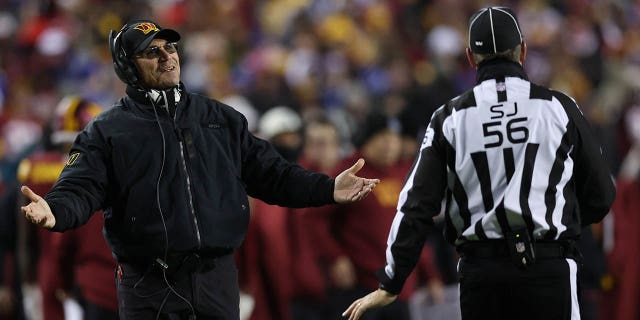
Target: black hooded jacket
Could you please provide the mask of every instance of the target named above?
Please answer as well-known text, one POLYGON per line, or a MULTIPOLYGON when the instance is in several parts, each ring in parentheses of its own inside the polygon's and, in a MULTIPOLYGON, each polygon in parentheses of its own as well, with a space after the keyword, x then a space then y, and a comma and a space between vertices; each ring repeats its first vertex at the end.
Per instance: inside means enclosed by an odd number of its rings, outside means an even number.
POLYGON ((175 117, 171 116, 166 107, 171 104, 171 97, 156 103, 157 121, 154 106, 143 92, 128 87, 127 95, 112 107, 95 118, 77 138, 70 152, 70 159, 56 184, 45 198, 57 219, 53 231, 62 231, 80 226, 87 222, 93 212, 104 208, 105 222, 105 236, 117 259, 124 261, 147 261, 161 255, 167 246, 169 252, 195 251, 204 252, 211 250, 232 249, 240 245, 244 237, 249 219, 249 207, 247 195, 275 204, 291 207, 317 206, 333 203, 334 180, 325 175, 308 171, 283 159, 269 143, 252 135, 247 129, 247 121, 243 115, 232 108, 217 101, 200 95, 187 92, 180 86, 181 97, 175 106, 175 117))

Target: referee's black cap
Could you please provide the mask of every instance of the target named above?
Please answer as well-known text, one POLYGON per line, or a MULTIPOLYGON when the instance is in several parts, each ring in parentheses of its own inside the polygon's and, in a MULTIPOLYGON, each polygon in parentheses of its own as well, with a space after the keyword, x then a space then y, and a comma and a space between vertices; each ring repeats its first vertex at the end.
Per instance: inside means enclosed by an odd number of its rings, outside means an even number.
POLYGON ((472 52, 482 54, 491 54, 505 51, 513 48, 520 44, 523 39, 519 23, 515 14, 510 8, 504 7, 487 7, 478 11, 472 15, 469 21, 469 47, 472 52))

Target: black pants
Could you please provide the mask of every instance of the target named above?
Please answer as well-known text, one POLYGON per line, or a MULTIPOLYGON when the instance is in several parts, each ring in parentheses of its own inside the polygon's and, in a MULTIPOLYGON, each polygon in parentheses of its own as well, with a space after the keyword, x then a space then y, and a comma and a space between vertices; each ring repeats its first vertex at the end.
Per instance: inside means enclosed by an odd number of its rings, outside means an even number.
POLYGON ((239 294, 237 270, 232 255, 227 255, 216 259, 214 269, 204 272, 194 272, 175 280, 168 278, 167 282, 157 269, 140 270, 128 264, 119 264, 122 268, 122 275, 118 277, 117 282, 120 318, 124 320, 147 319, 193 319, 193 314, 199 319, 239 320, 239 294))
POLYGON ((98 305, 94 304, 90 302, 85 302, 83 306, 84 308, 84 320, 115 320, 119 319, 118 313, 116 311, 104 308, 98 305))
POLYGON ((538 260, 535 264, 523 269, 516 267, 509 258, 498 258, 494 259, 473 257, 463 257, 459 263, 460 289, 460 303, 463 320, 481 319, 556 320, 573 320, 580 319, 578 297, 578 265, 574 260, 561 258, 544 260, 538 260))

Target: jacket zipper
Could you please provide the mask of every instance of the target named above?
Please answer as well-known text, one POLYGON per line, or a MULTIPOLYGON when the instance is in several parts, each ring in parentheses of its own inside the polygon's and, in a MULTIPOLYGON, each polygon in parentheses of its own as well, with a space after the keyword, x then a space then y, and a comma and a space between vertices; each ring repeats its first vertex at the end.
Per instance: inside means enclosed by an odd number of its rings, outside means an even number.
MULTIPOLYGON (((173 117, 172 122, 174 133, 178 136, 180 151, 180 156, 184 173, 186 178, 186 182, 188 195, 188 202, 190 211, 192 215, 198 243, 198 249, 202 248, 201 247, 201 238, 197 216, 194 208, 192 191, 190 178, 184 153, 184 145, 182 137, 180 133, 175 129, 177 128, 176 121, 177 109, 176 113, 173 117)), ((171 115, 169 111, 168 104, 166 110, 171 119, 171 115)), ((165 105, 167 100, 165 95, 165 105)))
POLYGON ((184 144, 181 138, 179 142, 180 149, 180 153, 182 164, 183 169, 185 174, 188 194, 189 205, 196 231, 196 235, 198 242, 198 249, 202 248, 201 247, 201 238, 199 230, 199 226, 193 203, 193 199, 191 187, 191 183, 187 167, 186 160, 184 154, 184 144))

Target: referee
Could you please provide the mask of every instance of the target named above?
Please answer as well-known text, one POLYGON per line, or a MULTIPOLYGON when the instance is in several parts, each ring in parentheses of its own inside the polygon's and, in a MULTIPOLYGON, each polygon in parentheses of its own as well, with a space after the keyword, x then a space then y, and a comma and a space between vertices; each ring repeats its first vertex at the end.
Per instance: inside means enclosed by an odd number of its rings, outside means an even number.
POLYGON ((487 7, 476 12, 469 21, 468 61, 477 71, 477 86, 446 103, 435 112, 428 127, 415 163, 400 194, 397 212, 388 237, 386 267, 379 272, 380 289, 354 302, 342 315, 358 320, 367 309, 385 305, 395 300, 417 260, 433 218, 441 212, 441 205, 445 204, 445 236, 457 249, 461 256, 458 267, 460 282, 460 304, 463 319, 580 319, 579 308, 578 276, 581 266, 581 256, 575 244, 583 227, 602 220, 616 196, 611 177, 589 125, 573 99, 565 94, 530 83, 522 66, 526 55, 526 47, 515 13, 506 7, 487 7))

